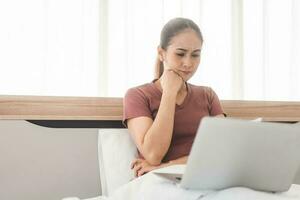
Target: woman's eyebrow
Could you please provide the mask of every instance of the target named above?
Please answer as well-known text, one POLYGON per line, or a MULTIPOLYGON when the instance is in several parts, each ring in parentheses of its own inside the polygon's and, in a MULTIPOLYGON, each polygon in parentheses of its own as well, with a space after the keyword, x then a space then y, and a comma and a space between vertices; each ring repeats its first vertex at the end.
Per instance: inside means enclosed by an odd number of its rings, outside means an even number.
MULTIPOLYGON (((182 48, 181 48, 177 48, 176 50, 184 51, 185 52, 189 50, 182 48)), ((197 49, 192 52, 200 52, 201 50, 202 49, 197 49)))
POLYGON ((192 52, 196 53, 194 52, 200 52, 201 50, 202 49, 197 49, 192 52))
POLYGON ((175 50, 187 51, 187 50, 182 48, 178 48, 175 50))

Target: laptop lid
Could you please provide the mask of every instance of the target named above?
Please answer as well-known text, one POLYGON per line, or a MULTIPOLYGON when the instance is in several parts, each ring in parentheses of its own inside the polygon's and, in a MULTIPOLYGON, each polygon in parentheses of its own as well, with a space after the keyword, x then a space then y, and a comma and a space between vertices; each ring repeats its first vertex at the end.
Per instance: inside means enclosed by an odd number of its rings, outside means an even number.
POLYGON ((175 165, 172 165, 167 167, 156 169, 151 172, 159 176, 170 180, 175 183, 179 183, 178 184, 181 182, 182 176, 184 173, 186 165, 184 164, 179 164, 175 165))
POLYGON ((279 192, 288 190, 292 183, 300 163, 300 128, 291 124, 261 122, 256 122, 245 120, 207 117, 203 118, 199 127, 197 133, 187 164, 181 183, 181 187, 192 189, 217 190, 233 187, 248 187, 257 190, 279 192))

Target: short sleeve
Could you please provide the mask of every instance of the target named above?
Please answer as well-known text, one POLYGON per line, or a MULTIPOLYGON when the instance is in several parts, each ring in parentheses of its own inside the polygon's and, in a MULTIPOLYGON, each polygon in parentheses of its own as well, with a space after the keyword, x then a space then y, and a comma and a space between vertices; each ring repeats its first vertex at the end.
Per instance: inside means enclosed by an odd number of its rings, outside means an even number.
POLYGON ((209 88, 208 100, 209 104, 209 112, 211 116, 214 116, 222 114, 225 116, 226 116, 226 115, 223 110, 219 99, 217 95, 212 88, 209 88))
POLYGON ((147 98, 143 92, 137 88, 132 88, 127 91, 123 100, 123 123, 127 128, 127 121, 128 119, 137 117, 146 116, 152 118, 152 116, 147 98))

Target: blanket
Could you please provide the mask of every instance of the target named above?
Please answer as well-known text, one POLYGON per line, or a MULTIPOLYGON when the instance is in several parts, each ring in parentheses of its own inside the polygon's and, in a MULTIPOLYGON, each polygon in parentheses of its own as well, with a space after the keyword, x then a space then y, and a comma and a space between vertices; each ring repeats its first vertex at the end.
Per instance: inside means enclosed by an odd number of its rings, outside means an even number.
POLYGON ((292 185, 290 189, 286 192, 278 193, 272 193, 257 191, 248 188, 238 187, 231 188, 219 191, 214 191, 210 190, 206 191, 200 190, 189 190, 181 188, 178 185, 171 181, 163 178, 151 172, 133 180, 127 184, 121 187, 109 197, 102 196, 88 200, 124 200, 122 199, 131 200, 164 200, 168 199, 177 200, 224 200, 272 200, 300 200, 300 185, 292 185))

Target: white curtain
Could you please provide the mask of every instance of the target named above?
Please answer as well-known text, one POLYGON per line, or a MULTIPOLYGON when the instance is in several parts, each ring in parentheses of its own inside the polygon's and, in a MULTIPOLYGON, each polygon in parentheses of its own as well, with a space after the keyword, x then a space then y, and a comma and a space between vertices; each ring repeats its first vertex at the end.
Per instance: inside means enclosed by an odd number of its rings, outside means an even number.
POLYGON ((0 0, 0 94, 62 95, 85 96, 123 96, 128 88, 151 81, 153 77, 155 57, 161 28, 168 20, 174 17, 187 17, 199 24, 204 36, 204 43, 200 66, 191 83, 211 86, 217 93, 221 99, 293 100, 300 100, 300 0, 87 0, 0 0))
POLYGON ((248 99, 293 100, 300 101, 300 4, 299 0, 244 0, 244 25, 243 30, 244 36, 243 40, 244 46, 243 50, 244 64, 243 66, 244 70, 243 75, 244 81, 243 92, 243 98, 248 99))
POLYGON ((88 96, 97 96, 99 93, 99 46, 99 0, 94 0, 0 0, 0 94, 31 95, 88 96))

